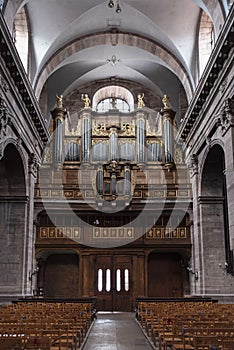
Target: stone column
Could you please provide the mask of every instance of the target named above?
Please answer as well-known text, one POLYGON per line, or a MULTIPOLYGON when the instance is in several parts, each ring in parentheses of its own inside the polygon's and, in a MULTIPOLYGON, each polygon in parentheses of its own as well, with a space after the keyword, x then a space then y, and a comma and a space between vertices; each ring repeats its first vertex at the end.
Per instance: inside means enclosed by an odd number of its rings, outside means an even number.
POLYGON ((129 164, 128 166, 127 164, 124 168, 124 195, 129 197, 131 194, 131 172, 129 164))
POLYGON ((222 128, 222 135, 224 143, 225 163, 226 187, 227 191, 228 211, 229 229, 230 241, 230 248, 233 252, 234 248, 234 103, 233 99, 226 99, 223 107, 220 114, 220 118, 219 122, 222 128))
POLYGON ((97 192, 99 196, 102 196, 103 194, 103 170, 101 167, 99 170, 98 168, 96 179, 97 183, 96 188, 97 186, 97 192))
POLYGON ((136 143, 137 153, 137 163, 144 163, 145 161, 145 130, 146 124, 145 120, 146 116, 144 111, 140 110, 136 112, 136 139, 137 145, 136 143))
POLYGON ((90 161, 91 140, 91 110, 90 108, 86 108, 81 112, 82 138, 82 162, 86 162, 89 163, 90 161))
POLYGON ((51 112, 53 120, 53 160, 56 165, 56 163, 58 164, 63 163, 63 159, 64 149, 63 151, 64 146, 63 142, 64 138, 64 126, 65 114, 65 110, 63 109, 62 102, 61 103, 57 103, 57 107, 51 112))
POLYGON ((25 287, 25 295, 32 295, 33 290, 37 288, 37 274, 32 274, 36 267, 35 251, 36 229, 33 218, 34 218, 34 191, 36 179, 39 165, 39 161, 34 153, 30 153, 28 160, 28 188, 29 198, 27 212, 27 224, 26 237, 24 249, 25 255, 26 280, 25 287))
POLYGON ((198 170, 198 158, 195 153, 190 155, 187 162, 190 174, 190 179, 192 187, 193 205, 193 217, 192 219, 193 225, 190 226, 190 232, 192 247, 192 254, 191 259, 189 263, 193 271, 198 271, 198 280, 196 281, 193 277, 193 275, 189 274, 190 280, 190 293, 192 294, 201 293, 201 289, 203 284, 202 273, 201 258, 202 260, 201 251, 202 251, 201 244, 201 240, 200 223, 201 219, 200 214, 198 200, 199 187, 198 170))
POLYGON ((175 111, 172 110, 169 106, 169 97, 165 95, 163 99, 164 106, 161 111, 161 114, 163 118, 163 131, 164 149, 165 165, 168 169, 169 170, 173 167, 174 163, 174 123, 175 111))
POLYGON ((118 136, 117 131, 115 127, 112 127, 110 130, 110 134, 109 139, 110 145, 109 150, 110 148, 110 161, 115 160, 117 160, 118 156, 118 136))

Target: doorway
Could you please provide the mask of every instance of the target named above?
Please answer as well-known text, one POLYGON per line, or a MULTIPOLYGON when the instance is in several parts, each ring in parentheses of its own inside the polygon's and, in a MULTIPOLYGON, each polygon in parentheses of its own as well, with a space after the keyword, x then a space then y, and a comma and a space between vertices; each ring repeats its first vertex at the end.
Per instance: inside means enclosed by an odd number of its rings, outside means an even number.
POLYGON ((170 297, 174 298, 183 297, 183 277, 181 263, 181 256, 176 253, 150 253, 148 260, 148 297, 170 297))
POLYGON ((41 284, 45 286, 44 287, 45 297, 50 298, 79 298, 79 256, 74 253, 66 254, 68 253, 60 253, 58 254, 54 253, 47 258, 46 263, 44 269, 44 283, 41 284))
POLYGON ((132 311, 133 306, 132 293, 132 257, 123 255, 109 256, 96 256, 95 273, 95 286, 97 299, 96 300, 96 307, 98 311, 132 311))

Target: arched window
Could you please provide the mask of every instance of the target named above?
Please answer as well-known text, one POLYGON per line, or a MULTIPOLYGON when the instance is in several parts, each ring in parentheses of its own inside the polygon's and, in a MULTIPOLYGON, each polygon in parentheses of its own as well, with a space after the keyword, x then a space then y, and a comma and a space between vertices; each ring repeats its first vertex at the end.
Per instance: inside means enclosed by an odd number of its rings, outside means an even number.
POLYGON ((121 86, 112 85, 101 88, 102 89, 97 90, 93 97, 92 106, 92 108, 98 112, 105 112, 109 110, 117 109, 122 112, 126 113, 130 112, 134 110, 134 99, 132 93, 127 89, 121 86))
POLYGON ((23 7, 16 15, 14 21, 14 26, 13 37, 15 44, 16 47, 26 72, 28 72, 28 58, 29 38, 29 30, 28 26, 27 15, 25 7, 23 7))
POLYGON ((201 76, 208 61, 212 50, 214 45, 214 38, 213 25, 211 20, 209 16, 203 11, 202 10, 201 21, 200 19, 199 38, 199 75, 201 76))
POLYGON ((97 112, 105 112, 109 110, 112 110, 116 109, 124 113, 129 113, 130 111, 130 107, 128 103, 123 99, 113 97, 109 97, 100 101, 97 106, 96 109, 97 112))

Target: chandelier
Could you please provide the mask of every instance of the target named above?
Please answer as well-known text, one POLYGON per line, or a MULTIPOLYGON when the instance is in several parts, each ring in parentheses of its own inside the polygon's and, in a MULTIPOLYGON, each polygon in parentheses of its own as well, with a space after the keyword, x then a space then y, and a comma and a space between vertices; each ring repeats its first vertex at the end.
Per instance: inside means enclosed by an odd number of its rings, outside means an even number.
POLYGON ((109 0, 108 7, 111 8, 115 8, 116 13, 120 13, 121 12, 121 8, 118 0, 115 2, 113 1, 115 0, 109 0))

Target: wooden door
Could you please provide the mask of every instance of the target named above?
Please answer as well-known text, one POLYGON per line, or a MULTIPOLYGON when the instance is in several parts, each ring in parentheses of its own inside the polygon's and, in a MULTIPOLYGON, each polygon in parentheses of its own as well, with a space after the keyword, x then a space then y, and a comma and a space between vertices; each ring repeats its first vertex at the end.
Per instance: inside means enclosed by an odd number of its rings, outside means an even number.
POLYGON ((149 255, 148 264, 148 297, 183 297, 183 282, 182 275, 181 258, 179 254, 173 253, 153 253, 149 255))
POLYGON ((44 278, 43 284, 44 288, 45 297, 52 298, 79 298, 79 258, 77 254, 65 254, 51 254, 48 258, 45 265, 44 278))
POLYGON ((132 290, 132 261, 131 256, 124 256, 120 255, 114 256, 109 256, 97 256, 95 266, 95 284, 97 300, 96 301, 96 306, 98 311, 130 311, 133 309, 132 290))

